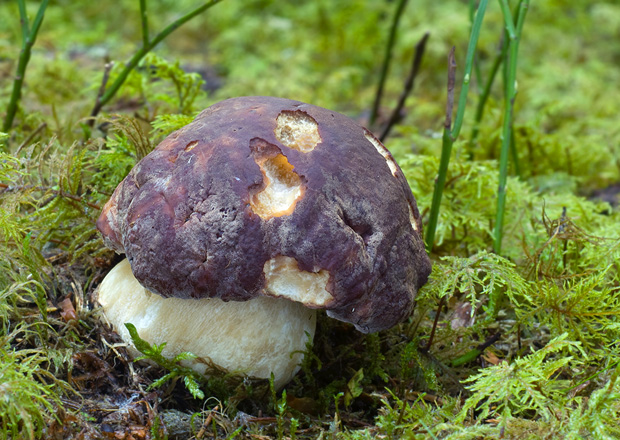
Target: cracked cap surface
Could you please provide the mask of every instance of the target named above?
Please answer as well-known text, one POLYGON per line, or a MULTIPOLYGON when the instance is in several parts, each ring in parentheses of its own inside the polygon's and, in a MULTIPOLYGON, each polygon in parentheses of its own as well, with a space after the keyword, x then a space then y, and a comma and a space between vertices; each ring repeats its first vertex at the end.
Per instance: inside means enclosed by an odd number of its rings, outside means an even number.
POLYGON ((135 166, 105 206, 97 224, 108 246, 128 256, 134 276, 148 289, 165 297, 195 298, 212 297, 241 302, 262 295, 285 297, 313 307, 326 309, 329 316, 354 324, 360 331, 371 332, 391 327, 410 315, 417 290, 425 283, 432 268, 422 240, 420 215, 407 181, 389 153, 371 133, 345 116, 326 109, 286 99, 266 97, 244 97, 225 100, 204 110, 192 123, 168 136, 158 147, 135 166))

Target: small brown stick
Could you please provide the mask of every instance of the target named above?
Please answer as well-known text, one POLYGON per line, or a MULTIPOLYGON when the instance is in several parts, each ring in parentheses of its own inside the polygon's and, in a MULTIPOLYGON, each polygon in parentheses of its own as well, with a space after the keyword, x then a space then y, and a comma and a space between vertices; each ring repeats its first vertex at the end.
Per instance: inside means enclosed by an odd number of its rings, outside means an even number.
POLYGON ((89 207, 94 209, 98 211, 101 210, 101 207, 97 205, 84 200, 82 197, 76 195, 70 194, 64 193, 66 192, 53 190, 52 191, 56 192, 59 196, 68 198, 75 201, 83 203, 89 207))
POLYGON ((378 86, 368 122, 369 127, 372 127, 376 122, 382 97, 387 75, 392 58, 392 51, 395 44, 397 31, 399 22, 402 16, 408 0, 399 0, 395 14, 391 25, 385 54, 378 86))
POLYGON ((25 146, 29 144, 32 139, 44 129, 47 127, 47 123, 43 122, 22 142, 14 154, 16 156, 18 155, 25 146))
POLYGON ((219 409, 219 405, 216 405, 210 412, 198 433, 196 435, 196 439, 200 440, 205 434, 207 428, 210 424, 213 419, 213 413, 218 411, 219 409))
POLYGON ((435 332, 438 324, 439 317, 441 313, 441 311, 445 304, 446 298, 444 295, 440 300, 440 302, 438 306, 436 315, 433 323, 433 327, 432 327, 428 342, 425 347, 420 349, 420 351, 426 353, 430 350, 434 337, 435 332))
POLYGON ((102 81, 95 101, 95 105, 90 115, 91 119, 87 123, 90 128, 94 125, 95 118, 101 109, 101 99, 105 93, 107 84, 110 76, 110 73, 114 65, 114 61, 109 61, 104 66, 104 71, 102 81))
MULTIPOLYGON (((64 197, 77 202, 83 203, 89 207, 97 210, 101 210, 101 207, 97 205, 84 200, 83 197, 67 193, 61 190, 55 190, 49 187, 29 185, 25 186, 9 187, 9 185, 0 182, 0 188, 2 188, 3 192, 10 191, 34 190, 37 191, 48 191, 52 193, 56 196, 64 197)), ((50 202, 43 202, 44 205, 50 202)))
POLYGON ((494 334, 487 338, 483 343, 478 345, 476 348, 478 350, 482 353, 487 348, 492 345, 500 339, 502 335, 501 331, 498 331, 498 332, 494 334))
POLYGON ((398 102, 391 115, 379 138, 381 142, 384 142, 392 128, 400 119, 400 114, 407 98, 413 89, 414 81, 418 74, 427 41, 430 35, 427 31, 416 45, 411 69, 405 83, 403 91, 400 96, 398 102))

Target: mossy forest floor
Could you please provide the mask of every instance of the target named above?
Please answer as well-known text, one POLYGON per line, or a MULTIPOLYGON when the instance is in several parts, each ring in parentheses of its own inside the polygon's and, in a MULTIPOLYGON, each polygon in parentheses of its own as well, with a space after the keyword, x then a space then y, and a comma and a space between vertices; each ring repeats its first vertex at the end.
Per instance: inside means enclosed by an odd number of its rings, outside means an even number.
MULTIPOLYGON (((180 26, 141 60, 112 99, 89 120, 103 80, 109 88, 143 41, 139 2, 126 0, 110 3, 58 0, 49 3, 28 64, 15 119, 0 135, 0 439, 227 439, 368 439, 372 438, 467 439, 620 439, 620 217, 618 210, 620 173, 620 5, 617 1, 539 0, 530 3, 518 51, 517 82, 501 253, 493 253, 504 104, 503 79, 508 74, 501 65, 478 124, 475 111, 503 40, 502 2, 490 2, 481 29, 462 130, 453 146, 432 253, 433 275, 419 294, 414 316, 391 330, 365 336, 348 325, 320 315, 316 337, 296 378, 281 392, 274 392, 267 383, 217 375, 207 381, 174 364, 165 367, 132 362, 117 335, 101 324, 92 293, 119 257, 104 247, 94 224, 104 203, 138 159, 176 128, 183 126, 208 105, 232 96, 269 95, 290 98, 337 110, 368 126, 393 17, 400 2, 377 0, 313 1, 225 0, 180 26)), ((369 127, 380 134, 403 91, 416 46, 426 31, 430 34, 415 83, 385 143, 405 173, 427 226, 440 156, 447 95, 448 53, 455 46, 457 99, 461 87, 474 1, 409 1, 400 19, 377 121, 369 127)), ((32 27, 40 2, 1 2, 0 7, 0 118, 7 113, 22 44, 19 5, 25 5, 32 27)), ((150 37, 201 3, 188 0, 146 2, 150 37)), ((506 2, 512 11, 520 2, 506 2)))

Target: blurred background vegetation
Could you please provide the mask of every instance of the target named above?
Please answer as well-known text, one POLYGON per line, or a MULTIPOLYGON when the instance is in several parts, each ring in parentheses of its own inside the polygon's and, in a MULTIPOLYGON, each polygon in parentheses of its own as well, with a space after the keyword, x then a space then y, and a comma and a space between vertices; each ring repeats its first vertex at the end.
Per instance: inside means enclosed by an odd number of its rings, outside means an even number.
MULTIPOLYGON (((178 61, 185 72, 197 72, 205 81, 204 92, 191 110, 198 110, 226 97, 245 95, 269 95, 301 100, 334 109, 364 121, 372 104, 395 3, 387 1, 303 2, 226 2, 186 23, 156 48, 157 55, 172 63, 178 61)), ((618 144, 618 131, 612 125, 617 108, 618 58, 618 6, 613 2, 558 1, 550 0, 532 4, 520 50, 516 121, 530 148, 519 149, 532 164, 523 168, 528 177, 552 170, 565 173, 563 184, 600 187, 617 177, 618 167, 612 147, 618 144), (577 139, 590 145, 588 161, 582 159, 577 139)), ((51 2, 29 65, 23 100, 26 118, 33 126, 44 119, 52 133, 61 134, 76 130, 77 120, 90 112, 107 59, 122 63, 135 52, 141 41, 139 2, 123 1, 106 8, 85 1, 51 2)), ((416 42, 428 31, 431 35, 414 94, 407 101, 406 115, 399 132, 407 135, 406 142, 422 152, 436 153, 439 144, 433 139, 441 130, 445 108, 446 58, 450 47, 456 46, 457 62, 462 69, 470 28, 469 7, 465 1, 411 2, 401 20, 383 105, 388 112, 401 92, 416 42)), ((1 5, 0 48, 3 96, 8 97, 20 41, 20 25, 15 3, 5 2, 1 5)), ((485 78, 490 64, 496 53, 503 27, 499 6, 491 2, 481 34, 478 53, 481 78, 473 77, 471 103, 485 78)), ((178 110, 164 102, 158 94, 143 95, 126 86, 110 112, 129 105, 142 106, 146 117, 178 110)), ((151 34, 161 30, 174 19, 196 6, 195 1, 153 2, 148 7, 151 34)), ((480 149, 481 156, 494 158, 501 119, 501 94, 497 93, 487 110, 480 149)), ((28 10, 33 18, 39 4, 29 1, 28 10)), ((554 182, 539 182, 544 188, 554 182)))
MULTIPOLYGON (((619 278, 620 230, 617 207, 620 184, 620 6, 616 1, 542 0, 531 3, 519 48, 514 128, 519 168, 511 161, 503 255, 491 254, 503 105, 501 73, 487 103, 476 143, 469 143, 475 106, 501 42, 504 21, 498 3, 490 1, 481 32, 463 130, 454 147, 435 243, 433 275, 411 320, 388 332, 364 336, 339 323, 321 318, 316 342, 299 377, 281 394, 261 392, 261 386, 228 388, 223 383, 205 383, 206 401, 195 401, 181 385, 146 392, 147 385, 165 373, 128 364, 120 348, 105 344, 114 337, 98 323, 89 296, 113 260, 93 227, 99 209, 142 153, 210 104, 237 95, 268 95, 296 99, 339 111, 367 125, 397 1, 377 0, 249 1, 225 0, 177 29, 145 58, 90 128, 88 122, 108 62, 114 61, 110 83, 142 43, 139 1, 103 2, 51 0, 31 55, 15 123, 2 139, 9 153, 0 157, 0 309, 3 331, 0 335, 0 438, 131 438, 202 438, 236 436, 243 438, 494 438, 618 438, 620 422, 619 278), (173 435, 175 423, 186 431, 173 435)), ((416 44, 427 31, 430 35, 420 71, 397 125, 386 141, 409 180, 426 222, 438 167, 445 110, 448 52, 456 47, 458 93, 471 26, 471 3, 464 0, 410 0, 400 21, 378 122, 372 129, 378 132, 401 95, 416 44)), ((0 116, 8 104, 22 42, 17 2, 1 2, 0 7, 0 116)), ((201 3, 188 0, 147 2, 151 36, 201 3)), ((35 1, 26 3, 31 22, 40 6, 35 1)))

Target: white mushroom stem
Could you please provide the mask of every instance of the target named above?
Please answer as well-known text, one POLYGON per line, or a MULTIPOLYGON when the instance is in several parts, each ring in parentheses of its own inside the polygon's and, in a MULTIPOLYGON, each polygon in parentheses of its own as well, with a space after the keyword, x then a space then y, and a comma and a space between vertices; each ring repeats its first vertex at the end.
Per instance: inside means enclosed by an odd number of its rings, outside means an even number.
POLYGON ((132 274, 130 265, 126 259, 110 271, 98 289, 98 301, 102 306, 106 320, 130 346, 133 355, 138 355, 137 350, 131 346, 131 338, 124 324, 132 322, 141 338, 152 344, 167 343, 163 351, 164 356, 171 358, 180 353, 189 351, 199 357, 186 364, 203 375, 207 366, 203 358, 228 371, 253 377, 268 379, 273 371, 276 388, 281 388, 297 373, 308 339, 314 336, 316 321, 315 310, 309 309, 302 304, 288 300, 262 296, 246 302, 227 302, 217 299, 192 299, 164 298, 145 289, 132 274))

